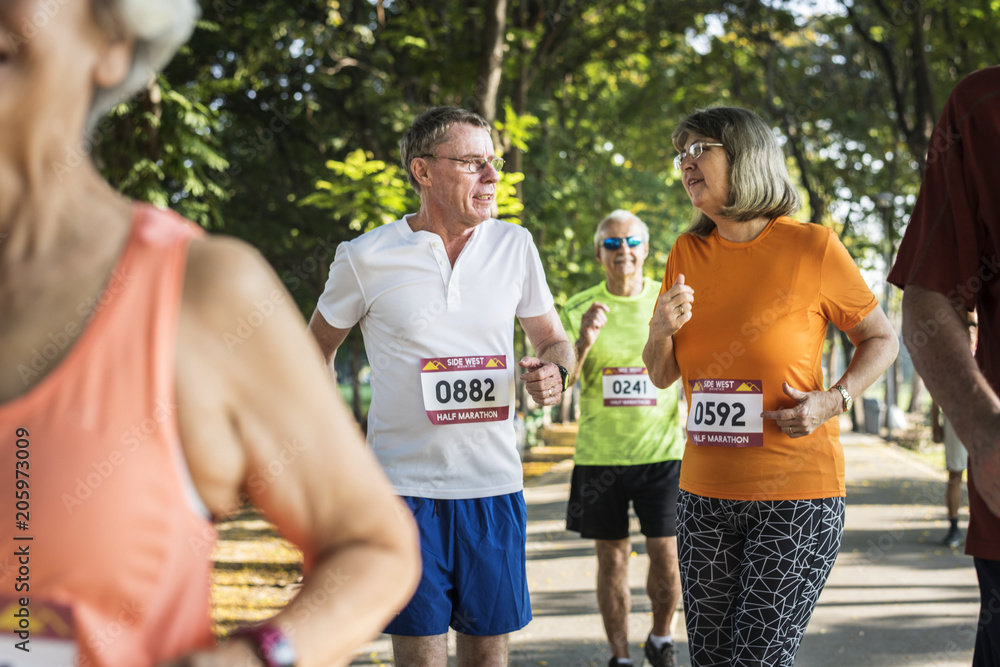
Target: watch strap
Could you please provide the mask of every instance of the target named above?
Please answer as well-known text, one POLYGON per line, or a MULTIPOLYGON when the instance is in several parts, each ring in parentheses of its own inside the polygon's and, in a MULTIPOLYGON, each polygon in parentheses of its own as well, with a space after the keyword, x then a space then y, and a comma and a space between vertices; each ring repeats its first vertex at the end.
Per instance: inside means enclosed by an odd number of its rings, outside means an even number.
POLYGON ((830 388, 835 389, 839 391, 843 398, 843 412, 849 411, 853 405, 853 399, 844 387, 838 384, 830 388))
POLYGON ((562 391, 565 392, 567 388, 567 383, 569 372, 566 368, 559 364, 555 364, 560 372, 562 384, 562 391))
POLYGON ((230 639, 246 638, 252 643, 258 658, 268 667, 295 667, 298 660, 297 652, 290 638, 275 625, 270 623, 264 623, 259 625, 251 626, 238 629, 231 635, 230 639))

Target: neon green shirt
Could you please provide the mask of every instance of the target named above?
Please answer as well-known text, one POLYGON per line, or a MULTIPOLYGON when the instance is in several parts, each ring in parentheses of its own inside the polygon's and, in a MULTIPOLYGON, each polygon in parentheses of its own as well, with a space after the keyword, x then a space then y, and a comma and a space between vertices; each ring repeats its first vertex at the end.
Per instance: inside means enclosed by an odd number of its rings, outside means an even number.
POLYGON ((676 387, 658 391, 650 382, 642 361, 642 353, 648 334, 648 324, 655 306, 659 285, 646 278, 641 295, 634 297, 612 296, 604 282, 570 297, 559 315, 569 337, 574 343, 580 336, 581 318, 594 301, 599 301, 609 307, 608 323, 602 330, 584 362, 581 372, 581 415, 574 459, 579 465, 636 465, 682 459, 685 439, 678 416, 678 397, 676 387))

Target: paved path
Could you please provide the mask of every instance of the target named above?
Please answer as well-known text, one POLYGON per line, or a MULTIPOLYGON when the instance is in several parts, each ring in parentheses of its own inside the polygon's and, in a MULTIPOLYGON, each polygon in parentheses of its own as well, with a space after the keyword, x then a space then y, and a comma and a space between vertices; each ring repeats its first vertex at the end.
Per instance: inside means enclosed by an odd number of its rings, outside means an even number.
MULTIPOLYGON (((876 437, 846 433, 843 438, 847 463, 848 501, 845 535, 842 550, 808 629, 796 665, 800 667, 967 667, 971 662, 975 620, 978 609, 978 588, 971 558, 938 544, 947 527, 943 505, 944 475, 907 452, 888 445, 876 437)), ((607 665, 609 655, 594 595, 595 558, 592 544, 564 531, 564 517, 571 461, 564 461, 542 476, 528 480, 525 493, 528 506, 528 572, 534 618, 529 626, 511 637, 511 666, 579 667, 607 665)), ((650 626, 649 603, 644 594, 645 564, 641 539, 636 539, 634 565, 630 569, 633 603, 630 627, 635 664, 642 655, 641 644, 650 626)), ((389 642, 384 636, 364 649, 354 665, 391 664, 389 642)), ((680 665, 690 665, 682 615, 676 629, 680 665)), ((967 523, 967 511, 963 508, 962 527, 967 523)))

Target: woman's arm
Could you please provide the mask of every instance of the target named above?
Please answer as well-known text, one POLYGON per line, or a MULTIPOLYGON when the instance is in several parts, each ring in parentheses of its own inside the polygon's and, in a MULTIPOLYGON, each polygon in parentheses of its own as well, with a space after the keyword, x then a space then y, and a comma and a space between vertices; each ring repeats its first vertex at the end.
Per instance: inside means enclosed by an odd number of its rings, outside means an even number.
MULTIPOLYGON (((834 385, 840 384, 853 398, 858 398, 888 367, 897 356, 899 345, 897 337, 884 313, 877 306, 858 324, 845 332, 857 349, 845 373, 834 385)), ((792 438, 809 435, 825 422, 844 411, 844 398, 838 390, 804 392, 785 384, 783 388, 786 394, 799 403, 793 408, 762 412, 763 419, 775 419, 780 429, 792 438)))
MULTIPOLYGON (((419 552, 413 518, 396 497, 334 387, 321 354, 292 299, 260 256, 238 241, 214 238, 191 243, 179 337, 177 361, 178 414, 185 454, 197 490, 213 513, 225 513, 249 497, 290 541, 304 551, 306 570, 301 590, 273 620, 295 643, 301 667, 348 663, 360 645, 377 635, 409 598, 419 578, 419 552), (239 320, 260 325, 236 332, 239 320)), ((250 643, 239 639, 180 664, 227 664, 236 655, 247 656, 250 643)))

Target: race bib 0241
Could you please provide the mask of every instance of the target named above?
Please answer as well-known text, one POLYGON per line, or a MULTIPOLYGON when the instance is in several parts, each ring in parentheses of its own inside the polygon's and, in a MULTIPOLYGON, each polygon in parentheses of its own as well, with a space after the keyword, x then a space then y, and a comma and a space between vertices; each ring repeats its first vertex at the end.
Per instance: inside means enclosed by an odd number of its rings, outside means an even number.
POLYGON ((697 446, 747 447, 763 447, 763 419, 761 415, 763 408, 762 381, 757 380, 699 379, 690 381, 691 399, 687 422, 687 430, 692 443, 697 446))
POLYGON ((603 403, 605 407, 655 406, 657 399, 657 388, 650 382, 647 369, 643 367, 604 367, 602 371, 602 377, 603 403))
POLYGON ((420 360, 420 375, 424 406, 429 419, 434 425, 504 421, 508 418, 510 405, 510 376, 506 355, 473 356, 429 358, 420 360))

